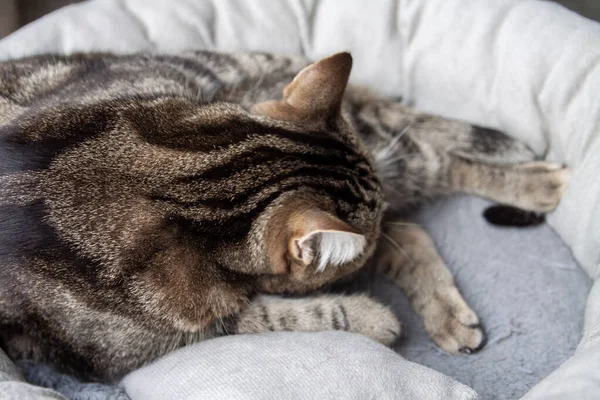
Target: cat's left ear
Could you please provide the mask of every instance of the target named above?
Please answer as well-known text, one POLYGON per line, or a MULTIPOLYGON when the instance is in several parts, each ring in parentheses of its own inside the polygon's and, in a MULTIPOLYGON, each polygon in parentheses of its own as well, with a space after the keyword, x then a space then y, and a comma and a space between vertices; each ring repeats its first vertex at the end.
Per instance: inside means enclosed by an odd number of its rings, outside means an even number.
POLYGON ((284 90, 284 99, 280 101, 269 101, 257 104, 253 107, 253 111, 258 114, 281 120, 298 123, 314 121, 322 122, 340 115, 343 96, 348 82, 352 66, 352 57, 348 52, 342 52, 305 67, 284 90))
POLYGON ((269 263, 273 273, 286 273, 288 266, 286 260, 293 261, 296 265, 307 267, 313 264, 320 272, 330 265, 335 266, 344 264, 361 256, 365 250, 367 242, 365 237, 356 229, 332 214, 309 204, 294 202, 281 208, 276 215, 272 216, 266 235, 268 245, 269 263))
POLYGON ((318 210, 308 210, 290 219, 289 226, 292 234, 287 246, 289 253, 293 259, 306 266, 315 263, 318 271, 324 270, 327 265, 340 265, 353 260, 362 254, 366 245, 366 238, 352 227, 331 214, 318 210))

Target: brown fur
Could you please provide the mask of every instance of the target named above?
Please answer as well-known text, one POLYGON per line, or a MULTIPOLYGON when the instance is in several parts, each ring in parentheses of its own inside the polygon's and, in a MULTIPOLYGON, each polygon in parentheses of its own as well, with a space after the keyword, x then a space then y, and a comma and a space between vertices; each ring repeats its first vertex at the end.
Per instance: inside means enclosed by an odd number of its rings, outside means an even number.
POLYGON ((530 163, 532 152, 502 133, 419 113, 401 104, 346 85, 352 58, 344 52, 307 67, 307 61, 256 53, 233 55, 199 52, 174 56, 146 55, 118 56, 103 54, 34 57, 0 64, 0 322, 2 345, 12 357, 44 360, 97 379, 113 379, 180 346, 216 335, 281 330, 341 329, 364 334, 389 345, 400 333, 400 324, 387 308, 364 296, 309 296, 291 300, 263 293, 305 294, 351 274, 367 264, 377 265, 410 295, 433 340, 451 353, 476 351, 485 338, 475 314, 462 299, 433 244, 422 230, 394 231, 387 226, 433 196, 463 191, 535 211, 548 211, 556 206, 568 179, 568 170, 545 163, 530 163), (348 248, 340 265, 330 262, 321 272, 317 266, 327 237, 348 248), (360 253, 350 251, 360 242, 360 253))

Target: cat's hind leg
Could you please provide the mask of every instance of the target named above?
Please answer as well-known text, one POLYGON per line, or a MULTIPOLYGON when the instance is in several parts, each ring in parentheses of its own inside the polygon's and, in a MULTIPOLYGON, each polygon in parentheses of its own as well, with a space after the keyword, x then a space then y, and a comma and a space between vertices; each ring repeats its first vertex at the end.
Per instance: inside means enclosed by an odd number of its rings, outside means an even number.
POLYGON ((380 241, 378 251, 373 260, 376 264, 376 270, 397 284, 409 297, 412 307, 422 318, 425 329, 437 345, 447 352, 454 354, 463 353, 468 354, 479 350, 485 343, 485 335, 478 318, 465 301, 459 291, 448 268, 437 251, 434 243, 425 230, 415 224, 402 222, 389 221, 384 223, 384 232, 380 241))
POLYGON ((336 330, 341 330, 364 335, 386 345, 392 344, 401 334, 401 324, 389 308, 364 295, 320 295, 297 298, 287 298, 271 295, 259 295, 253 299, 247 308, 240 313, 233 329, 234 333, 253 333, 273 331, 301 331, 310 332, 336 330))

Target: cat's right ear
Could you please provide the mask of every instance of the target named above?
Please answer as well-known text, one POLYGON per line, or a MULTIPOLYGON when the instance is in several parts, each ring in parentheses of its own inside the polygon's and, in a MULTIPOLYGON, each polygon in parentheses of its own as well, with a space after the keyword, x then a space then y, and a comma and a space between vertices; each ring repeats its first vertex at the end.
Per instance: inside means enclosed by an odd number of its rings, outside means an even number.
POLYGON ((324 59, 308 66, 298 73, 294 79, 284 90, 284 97, 282 101, 269 101, 257 104, 252 109, 255 113, 277 119, 296 123, 311 122, 323 122, 329 119, 339 117, 344 93, 348 82, 352 66, 352 58, 349 53, 343 52, 324 59))

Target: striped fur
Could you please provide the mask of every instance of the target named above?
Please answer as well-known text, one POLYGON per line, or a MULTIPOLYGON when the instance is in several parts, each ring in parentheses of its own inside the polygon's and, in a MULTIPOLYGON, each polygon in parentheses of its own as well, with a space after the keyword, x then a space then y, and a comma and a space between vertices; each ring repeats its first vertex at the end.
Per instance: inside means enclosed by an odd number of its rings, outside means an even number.
POLYGON ((382 218, 390 221, 431 197, 462 190, 535 211, 547 211, 555 207, 568 180, 568 170, 541 163, 507 164, 529 161, 533 156, 525 146, 498 132, 419 113, 397 102, 381 99, 355 87, 345 90, 351 64, 350 55, 340 54, 307 67, 307 61, 264 54, 226 54, 195 52, 175 56, 98 54, 36 57, 0 63, 0 334, 2 345, 12 357, 49 361, 92 378, 113 379, 178 347, 216 335, 277 330, 313 330, 341 329, 364 334, 389 345, 400 333, 400 324, 388 309, 365 296, 345 297, 319 296, 285 299, 260 293, 305 294, 348 275, 367 264, 376 264, 403 288, 417 287, 412 305, 422 314, 433 339, 449 353, 478 350, 484 338, 475 315, 461 298, 431 242, 421 238, 411 252, 402 251, 404 239, 415 243, 414 236, 380 234, 382 218), (440 281, 433 272, 399 274, 406 253, 412 258, 428 253, 422 271, 437 271, 446 277, 440 281), (440 324, 439 319, 463 316, 470 318, 440 324))

